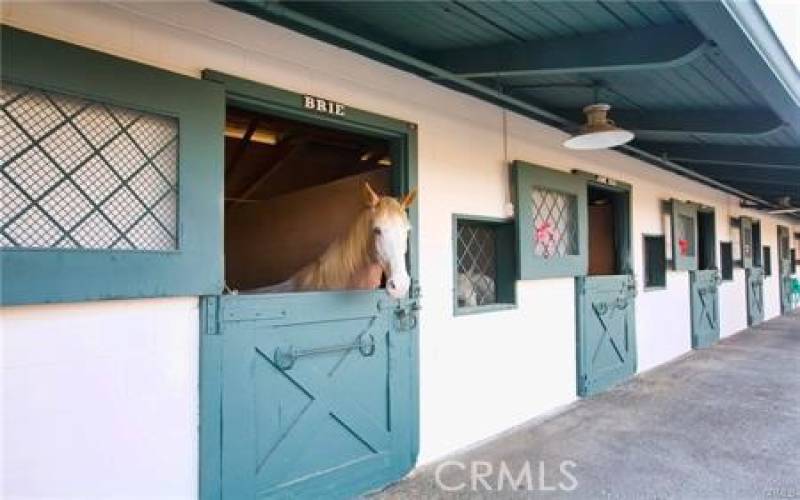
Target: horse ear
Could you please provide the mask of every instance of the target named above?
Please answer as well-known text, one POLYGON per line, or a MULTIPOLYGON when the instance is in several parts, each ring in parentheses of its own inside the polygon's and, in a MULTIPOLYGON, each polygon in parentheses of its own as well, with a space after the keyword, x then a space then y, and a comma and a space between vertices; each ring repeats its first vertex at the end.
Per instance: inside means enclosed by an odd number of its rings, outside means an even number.
POLYGON ((409 207, 413 202, 415 199, 417 195, 417 189, 415 188, 404 196, 401 202, 401 204, 404 209, 409 207))
POLYGON ((363 197, 365 202, 367 206, 371 207, 375 207, 379 203, 380 199, 379 195, 372 189, 368 182, 364 182, 362 190, 363 197))

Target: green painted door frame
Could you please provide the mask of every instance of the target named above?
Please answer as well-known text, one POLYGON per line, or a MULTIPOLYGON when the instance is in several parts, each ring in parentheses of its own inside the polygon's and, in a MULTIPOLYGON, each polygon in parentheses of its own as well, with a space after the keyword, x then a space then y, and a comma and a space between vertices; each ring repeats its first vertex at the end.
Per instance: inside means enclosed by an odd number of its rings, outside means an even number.
POLYGON ((631 239, 632 228, 631 217, 631 185, 615 181, 612 185, 596 182, 594 176, 587 176, 585 189, 592 187, 607 191, 614 199, 615 246, 617 275, 581 276, 576 277, 576 338, 577 393, 581 396, 589 396, 603 391, 631 377, 637 371, 637 357, 635 315, 636 284, 633 273, 631 239))
MULTIPOLYGON (((409 237, 409 272, 413 280, 411 298, 390 302, 383 289, 372 292, 321 292, 204 297, 201 302, 200 497, 206 499, 309 497, 350 497, 398 479, 414 466, 419 447, 418 374, 418 327, 416 316, 419 295, 418 210, 416 203, 408 210, 413 229, 409 237), (327 430, 308 424, 307 414, 317 415, 313 420, 331 428, 327 430), (319 373, 335 373, 338 380, 328 383, 319 373), (328 363, 337 356, 341 356, 336 368, 328 363), (389 413, 380 418, 380 407, 389 413), (303 454, 304 445, 313 452, 303 454), (383 379, 383 391, 376 384, 383 379), (274 419, 276 410, 282 417, 274 419)), ((254 111, 388 140, 396 167, 395 187, 401 193, 417 186, 417 142, 416 125, 348 107, 343 116, 306 109, 303 95, 206 69, 202 77, 224 87, 228 104, 254 111)))

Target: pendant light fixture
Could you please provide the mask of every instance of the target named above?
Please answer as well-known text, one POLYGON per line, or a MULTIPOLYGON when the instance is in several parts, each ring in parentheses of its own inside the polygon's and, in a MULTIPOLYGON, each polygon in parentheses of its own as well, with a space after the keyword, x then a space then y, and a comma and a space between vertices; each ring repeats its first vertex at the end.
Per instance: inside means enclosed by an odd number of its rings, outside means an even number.
POLYGON ((582 110, 586 116, 586 122, 581 128, 579 133, 566 140, 563 144, 565 148, 580 150, 607 149, 624 144, 634 139, 634 134, 630 131, 619 128, 607 116, 611 106, 603 103, 596 103, 587 106, 582 110))

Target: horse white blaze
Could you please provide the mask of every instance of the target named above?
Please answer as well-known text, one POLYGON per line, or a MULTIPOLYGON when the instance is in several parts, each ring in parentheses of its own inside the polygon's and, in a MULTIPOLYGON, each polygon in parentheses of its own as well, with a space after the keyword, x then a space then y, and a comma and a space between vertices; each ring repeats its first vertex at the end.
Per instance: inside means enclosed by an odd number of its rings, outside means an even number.
POLYGON ((374 233, 376 257, 384 271, 386 278, 386 291, 392 298, 401 298, 407 295, 410 285, 410 278, 406 266, 407 243, 410 227, 406 216, 393 215, 377 218, 374 223, 374 233))

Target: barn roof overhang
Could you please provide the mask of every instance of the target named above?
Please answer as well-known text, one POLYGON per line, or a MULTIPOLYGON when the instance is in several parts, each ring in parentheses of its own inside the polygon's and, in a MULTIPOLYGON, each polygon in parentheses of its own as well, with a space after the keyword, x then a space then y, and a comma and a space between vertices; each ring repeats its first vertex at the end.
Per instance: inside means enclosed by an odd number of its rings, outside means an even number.
POLYGON ((635 142, 618 148, 622 152, 733 194, 749 205, 769 209, 782 208, 788 197, 794 207, 800 207, 800 75, 756 4, 751 1, 723 0, 676 2, 663 0, 651 2, 622 1, 542 2, 471 1, 401 2, 263 1, 253 0, 226 5, 416 74, 572 133, 582 118, 580 108, 598 98, 613 105, 612 116, 619 125, 637 133, 635 142))

